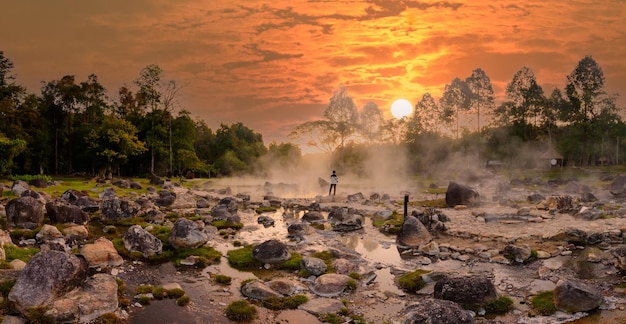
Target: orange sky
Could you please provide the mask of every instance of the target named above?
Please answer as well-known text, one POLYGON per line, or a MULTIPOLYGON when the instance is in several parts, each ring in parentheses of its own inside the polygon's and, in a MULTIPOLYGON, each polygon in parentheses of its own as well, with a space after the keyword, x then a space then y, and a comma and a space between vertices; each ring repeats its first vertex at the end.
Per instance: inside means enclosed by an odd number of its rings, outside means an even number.
MULTIPOLYGON (((455 77, 466 78, 474 68, 482 68, 491 79, 497 97, 504 96, 504 88, 516 71, 525 65, 531 68, 547 96, 556 87, 562 88, 566 77, 585 55, 591 55, 604 70, 607 92, 626 95, 626 0, 557 0, 473 1, 291 0, 254 1, 250 0, 108 0, 104 1, 23 0, 3 2, 0 8, 0 49, 15 65, 18 83, 27 86, 30 92, 40 93, 41 81, 52 81, 70 73, 81 83, 93 72, 115 100, 118 88, 125 84, 131 86, 142 68, 157 63, 165 72, 165 77, 186 85, 180 94, 180 107, 203 119, 215 130, 222 123, 241 122, 263 135, 266 144, 273 140, 281 141, 298 123, 319 118, 332 93, 343 82, 360 109, 368 99, 373 100, 388 114, 392 100, 403 97, 414 103, 427 91, 438 99, 445 85, 455 77)), ((626 101, 622 97, 618 102, 624 108, 626 101)))

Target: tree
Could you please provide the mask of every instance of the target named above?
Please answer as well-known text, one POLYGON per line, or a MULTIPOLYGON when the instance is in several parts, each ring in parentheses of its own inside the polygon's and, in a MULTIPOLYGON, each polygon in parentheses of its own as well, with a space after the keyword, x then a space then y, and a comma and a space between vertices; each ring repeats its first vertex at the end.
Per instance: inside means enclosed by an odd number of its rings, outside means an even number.
POLYGON ((477 131, 480 132, 480 114, 481 108, 488 109, 493 109, 494 105, 494 93, 490 79, 482 69, 478 68, 473 70, 471 76, 465 79, 471 93, 469 104, 469 108, 476 108, 477 112, 477 131))
POLYGON ((156 152, 162 145, 162 141, 159 130, 156 129, 161 121, 161 114, 157 113, 156 111, 161 100, 161 93, 159 90, 159 85, 161 80, 162 70, 158 65, 153 64, 147 66, 140 71, 139 77, 135 81, 135 85, 139 86, 139 105, 149 108, 150 131, 148 129, 146 141, 150 150, 150 170, 153 174, 155 170, 155 160, 156 152))
POLYGON ((5 136, 0 132, 0 174, 5 175, 10 174, 13 167, 14 166, 13 159, 15 157, 26 149, 26 141, 19 139, 15 139, 11 140, 5 136))
POLYGON ((385 122, 382 113, 377 104, 371 101, 368 101, 363 108, 359 115, 358 130, 362 137, 367 141, 371 143, 375 143, 381 141, 381 131, 383 126, 385 122))
POLYGON ((421 134, 425 132, 437 133, 439 130, 439 125, 438 121, 441 120, 441 116, 442 112, 440 111, 439 107, 430 93, 425 93, 415 106, 415 112, 409 119, 407 123, 407 131, 405 141, 412 142, 421 134))
POLYGON ((358 113, 352 98, 348 96, 346 88, 341 84, 339 88, 335 91, 328 105, 323 112, 324 119, 314 121, 306 122, 295 127, 290 136, 294 138, 309 137, 307 145, 316 147, 321 150, 332 154, 339 149, 343 148, 348 138, 354 134, 358 128, 358 113))
POLYGON ((456 138, 459 139, 459 114, 460 110, 467 111, 470 107, 472 97, 472 93, 466 82, 456 77, 450 84, 445 86, 445 89, 440 100, 440 104, 442 109, 442 118, 444 122, 450 123, 454 117, 456 121, 456 138))
POLYGON ((615 96, 607 95, 604 89, 604 83, 605 79, 602 69, 591 56, 587 56, 580 61, 576 67, 567 78, 567 82, 565 91, 570 103, 563 115, 566 119, 566 121, 581 128, 581 133, 580 143, 583 143, 583 150, 579 160, 582 165, 587 165, 593 152, 591 147, 592 143, 599 141, 602 134, 606 131, 620 119, 617 113, 617 107, 615 103, 615 96))

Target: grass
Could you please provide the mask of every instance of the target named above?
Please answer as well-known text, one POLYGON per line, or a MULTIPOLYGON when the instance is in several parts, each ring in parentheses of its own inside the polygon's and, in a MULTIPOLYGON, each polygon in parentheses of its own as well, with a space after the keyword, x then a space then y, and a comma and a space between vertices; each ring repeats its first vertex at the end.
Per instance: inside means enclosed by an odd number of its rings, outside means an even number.
POLYGON ((177 305, 182 307, 188 305, 190 302, 190 297, 186 295, 182 296, 175 300, 177 305))
POLYGON ((235 301, 230 303, 226 308, 225 312, 228 319, 239 322, 242 321, 249 321, 255 318, 257 311, 256 307, 245 300, 235 301))
POLYGON ((487 304, 485 307, 487 313, 494 314, 502 314, 506 313, 512 309, 513 301, 507 296, 500 296, 499 298, 492 302, 487 304))
POLYGON ((554 303, 554 291, 544 291, 531 298, 531 304, 538 313, 542 315, 550 315, 556 312, 557 309, 554 303))
POLYGON ((310 256, 318 258, 324 261, 327 267, 327 273, 329 273, 333 271, 332 262, 334 258, 334 256, 332 252, 328 251, 319 251, 314 253, 310 256))
POLYGON ((245 245, 244 247, 237 249, 228 251, 227 254, 228 261, 231 266, 236 269, 242 270, 251 269, 256 269, 264 265, 262 263, 256 260, 252 256, 252 252, 255 246, 249 245, 245 245))
POLYGON ((283 270, 289 270, 296 271, 300 269, 300 264, 302 260, 303 259, 301 255, 296 252, 292 252, 291 254, 291 258, 276 266, 276 269, 283 270))
POLYGON ((222 285, 230 285, 232 281, 232 277, 224 275, 218 274, 214 277, 215 284, 216 283, 222 285))
POLYGON ((380 232, 387 234, 396 234, 400 232, 404 219, 403 215, 399 214, 395 210, 390 217, 386 219, 380 216, 373 216, 372 223, 374 227, 378 228, 380 232))
POLYGON ((273 310, 295 309, 299 306, 309 301, 308 297, 304 295, 293 295, 295 296, 283 297, 271 297, 262 301, 261 303, 263 307, 273 310))
POLYGON ((230 228, 235 230, 239 230, 243 227, 243 223, 236 223, 230 222, 226 220, 215 220, 217 221, 213 221, 211 225, 212 225, 218 229, 218 230, 230 228))
POLYGON ((278 208, 277 207, 267 206, 260 206, 255 209, 255 211, 257 214, 261 214, 267 212, 274 212, 278 210, 278 208))
POLYGON ((18 259, 24 262, 28 263, 32 257, 40 251, 38 248, 32 248, 26 247, 22 248, 17 246, 11 245, 5 245, 4 248, 6 256, 6 261, 9 262, 13 260, 18 259))

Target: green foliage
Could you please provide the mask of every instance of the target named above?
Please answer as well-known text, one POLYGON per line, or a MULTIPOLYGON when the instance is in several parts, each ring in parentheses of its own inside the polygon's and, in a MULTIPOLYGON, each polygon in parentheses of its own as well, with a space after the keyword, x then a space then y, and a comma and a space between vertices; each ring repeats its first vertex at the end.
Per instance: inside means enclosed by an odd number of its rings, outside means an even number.
POLYGON ((145 294, 152 293, 152 291, 154 288, 154 286, 150 285, 138 285, 136 289, 135 294, 145 294))
POLYGON ((14 245, 5 245, 4 247, 7 261, 18 259, 27 263, 29 262, 32 257, 40 251, 38 248, 34 248, 26 247, 22 248, 14 245))
POLYGON ((278 210, 278 208, 277 207, 269 206, 260 206, 256 208, 255 211, 257 214, 261 214, 267 212, 274 212, 278 210))
POLYGON ((166 297, 167 295, 166 289, 161 286, 155 286, 151 291, 152 293, 155 298, 156 299, 160 300, 166 297))
POLYGON ((226 285, 230 285, 232 280, 232 277, 224 275, 218 274, 214 276, 214 279, 217 284, 226 285))
POLYGON ((361 279, 361 275, 359 273, 355 272, 351 272, 349 275, 352 279, 359 280, 361 279))
POLYGON ((494 314, 502 314, 506 313, 512 309, 513 301, 507 296, 500 296, 499 298, 492 302, 487 304, 485 307, 487 313, 494 314))
POLYGON ((26 316, 28 323, 37 324, 54 324, 55 322, 52 318, 44 314, 48 311, 47 307, 43 306, 38 306, 40 307, 38 307, 28 308, 26 316))
POLYGON ((256 269, 264 265, 252 257, 252 253, 254 246, 250 245, 246 245, 239 249, 231 250, 227 252, 227 256, 229 264, 234 268, 239 270, 252 269, 256 269))
POLYGON ((188 305, 190 302, 190 298, 187 294, 176 299, 176 303, 177 305, 182 307, 188 305))
POLYGON ((539 314, 544 315, 550 315, 556 312, 557 309, 554 303, 554 291, 544 291, 532 297, 530 301, 533 307, 539 314))
POLYGON ((283 270, 289 270, 296 271, 300 269, 300 264, 302 260, 302 256, 296 252, 292 252, 291 254, 291 258, 281 263, 276 266, 276 269, 283 270))
POLYGON ((333 253, 329 251, 317 251, 319 252, 315 252, 310 256, 318 258, 324 261, 327 267, 327 272, 332 272, 333 268, 332 266, 332 262, 334 257, 333 253))
POLYGON ((261 303, 263 307, 274 310, 296 309, 300 305, 305 303, 308 301, 308 297, 304 295, 293 295, 295 296, 283 297, 271 297, 262 301, 261 303))
POLYGON ((170 298, 179 298, 185 295, 185 291, 182 289, 178 288, 174 288, 174 289, 167 290, 167 296, 170 298))
POLYGON ((209 264, 216 264, 220 262, 222 256, 221 252, 220 252, 209 246, 203 246, 193 249, 184 249, 176 250, 175 253, 176 260, 175 261, 178 265, 184 259, 190 256, 197 256, 201 258, 198 265, 203 267, 209 264))
POLYGON ((353 279, 349 279, 345 284, 345 288, 349 291, 353 291, 357 289, 357 281, 353 279))
POLYGON ((137 298, 138 303, 145 306, 145 305, 149 305, 151 301, 151 298, 149 296, 143 295, 137 298))
POLYGON ((412 272, 406 273, 400 276, 398 280, 398 284, 400 288, 409 292, 415 292, 419 290, 425 286, 425 283, 422 277, 423 274, 429 273, 429 271, 419 269, 412 272))
POLYGON ((216 220, 211 223, 211 225, 212 225, 218 229, 223 229, 230 228, 235 230, 239 230, 243 227, 243 223, 236 223, 230 222, 226 220, 216 220))
POLYGON ((395 234, 399 233, 402 225, 404 221, 404 216, 394 211, 390 217, 386 219, 380 216, 374 216, 372 223, 374 227, 378 228, 380 232, 384 233, 395 234))
POLYGON ((342 317, 336 314, 332 313, 327 313, 329 314, 324 314, 320 316, 321 321, 326 322, 332 324, 339 324, 343 323, 343 321, 342 317))
POLYGON ((10 280, 5 280, 1 282, 0 283, 0 295, 6 298, 13 287, 16 281, 16 279, 8 279, 10 280))
POLYGON ((256 306, 250 305, 248 301, 244 300, 240 300, 236 301, 230 303, 226 308, 226 314, 227 318, 233 321, 249 321, 255 318, 257 311, 256 306))
POLYGON ((6 137, 0 132, 0 174, 9 174, 12 172, 14 165, 13 159, 27 149, 27 142, 23 140, 19 139, 10 139, 6 137))
POLYGON ((11 230, 9 234, 10 234, 12 241, 17 242, 18 242, 22 239, 34 239, 37 233, 40 229, 33 230, 27 229, 13 229, 15 230, 11 230))
POLYGON ((116 279, 116 280, 118 287, 117 291, 118 297, 122 296, 126 293, 126 289, 127 289, 125 281, 121 279, 117 278, 116 279))

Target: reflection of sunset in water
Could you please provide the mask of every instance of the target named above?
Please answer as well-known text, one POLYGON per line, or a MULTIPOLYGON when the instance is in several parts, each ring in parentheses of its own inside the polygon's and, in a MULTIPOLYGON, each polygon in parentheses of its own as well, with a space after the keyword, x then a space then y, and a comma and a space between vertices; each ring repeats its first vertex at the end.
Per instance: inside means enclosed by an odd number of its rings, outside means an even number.
POLYGON ((242 122, 262 134, 267 141, 286 135, 294 125, 317 118, 335 89, 343 82, 360 109, 368 99, 374 101, 388 114, 392 99, 403 97, 414 103, 427 91, 437 98, 454 77, 466 78, 474 68, 482 68, 491 79, 497 97, 503 98, 505 86, 523 65, 533 69, 538 81, 547 92, 564 85, 566 76, 583 56, 590 55, 605 69, 607 92, 625 93, 626 63, 622 58, 626 52, 625 33, 626 3, 620 0, 595 2, 573 1, 550 2, 531 0, 507 1, 417 1, 383 0, 306 2, 278 0, 265 3, 253 1, 211 1, 187 0, 172 2, 138 0, 134 1, 80 2, 62 1, 10 1, 3 4, 3 18, 0 22, 1 49, 15 64, 16 81, 34 92, 40 90, 40 81, 57 79, 65 75, 75 75, 80 82, 93 72, 114 97, 120 86, 132 83, 142 68, 150 64, 160 65, 168 76, 184 85, 180 105, 215 129, 222 123, 242 122))

